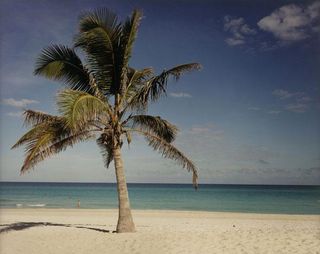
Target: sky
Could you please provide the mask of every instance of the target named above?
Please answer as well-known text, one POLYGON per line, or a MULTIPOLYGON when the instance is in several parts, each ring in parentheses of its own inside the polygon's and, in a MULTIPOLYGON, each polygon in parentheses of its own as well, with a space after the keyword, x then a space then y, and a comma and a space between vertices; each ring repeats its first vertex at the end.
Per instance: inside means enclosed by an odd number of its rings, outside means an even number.
MULTIPOLYGON (((62 84, 33 75, 35 61, 42 49, 52 44, 71 45, 78 28, 78 17, 82 11, 105 7, 112 9, 124 20, 135 8, 143 10, 143 16, 130 65, 136 68, 153 67, 158 73, 175 65, 198 61, 203 67, 201 71, 185 74, 178 82, 170 81, 168 88, 168 96, 151 105, 148 113, 161 116, 178 126, 180 131, 174 144, 194 161, 199 171, 199 183, 234 184, 320 184, 320 71, 320 1, 204 1, 179 0, 165 1, 99 1, 0 0, 0 167, 0 181, 115 182, 114 168, 105 169, 99 149, 94 141, 79 144, 41 163, 28 173, 20 176, 19 171, 23 161, 24 149, 9 149, 27 129, 23 127, 22 110, 27 108, 56 114, 55 98, 57 91, 63 88, 62 84)), ((130 148, 124 147, 123 158, 128 182, 185 183, 191 183, 191 174, 182 169, 172 161, 163 158, 149 147, 143 139, 135 136, 130 148)))

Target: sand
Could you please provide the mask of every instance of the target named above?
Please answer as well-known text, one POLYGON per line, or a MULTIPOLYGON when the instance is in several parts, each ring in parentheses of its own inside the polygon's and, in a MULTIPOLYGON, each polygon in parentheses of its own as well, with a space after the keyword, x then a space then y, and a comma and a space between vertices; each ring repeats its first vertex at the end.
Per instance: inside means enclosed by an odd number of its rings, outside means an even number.
POLYGON ((172 211, 162 211, 134 210, 133 214, 137 229, 136 233, 117 234, 112 232, 116 228, 117 210, 61 209, 39 209, 2 209, 0 216, 1 227, 0 240, 0 250, 1 254, 73 253, 97 254, 101 253, 124 254, 128 253, 133 254, 161 254, 165 253, 182 254, 194 253, 201 254, 221 253, 225 254, 250 253, 258 254, 269 253, 311 254, 320 253, 320 216, 312 215, 285 215, 229 213, 172 211))

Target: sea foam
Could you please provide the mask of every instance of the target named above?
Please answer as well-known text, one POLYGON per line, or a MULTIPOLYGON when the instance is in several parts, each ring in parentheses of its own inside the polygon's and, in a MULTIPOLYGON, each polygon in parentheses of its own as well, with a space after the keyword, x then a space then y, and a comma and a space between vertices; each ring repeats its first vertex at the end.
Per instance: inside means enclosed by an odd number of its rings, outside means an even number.
POLYGON ((47 205, 45 204, 27 204, 28 207, 44 207, 47 205))

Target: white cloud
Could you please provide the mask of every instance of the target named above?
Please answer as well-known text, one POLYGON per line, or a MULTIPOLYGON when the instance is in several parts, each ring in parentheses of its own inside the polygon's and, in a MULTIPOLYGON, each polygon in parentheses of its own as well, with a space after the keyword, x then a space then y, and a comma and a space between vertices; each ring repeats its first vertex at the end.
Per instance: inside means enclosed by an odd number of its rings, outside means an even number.
POLYGON ((213 124, 211 123, 207 123, 209 124, 199 125, 193 126, 193 127, 183 132, 183 134, 187 134, 189 136, 198 136, 198 135, 202 137, 209 137, 213 139, 222 139, 224 136, 224 131, 220 129, 216 129, 218 128, 213 124), (191 134, 193 135, 190 135, 191 134))
POLYGON ((282 100, 290 98, 294 96, 296 94, 294 93, 290 93, 289 91, 281 89, 277 89, 273 91, 272 94, 277 97, 281 99, 282 100))
POLYGON ((224 41, 230 46, 233 46, 245 44, 245 41, 242 39, 232 38, 228 38, 224 41))
MULTIPOLYGON (((296 113, 302 113, 307 112, 310 106, 310 103, 313 99, 306 95, 302 92, 292 92, 285 90, 281 89, 277 89, 272 92, 273 95, 281 100, 289 100, 290 103, 284 106, 284 110, 296 113)), ((273 114, 277 114, 276 111, 270 111, 267 113, 273 114)))
POLYGON ((270 114, 279 114, 283 111, 275 110, 271 110, 266 113, 270 114))
MULTIPOLYGON (((303 113, 309 110, 311 103, 313 100, 312 98, 306 95, 306 93, 302 92, 292 92, 287 90, 281 89, 276 89, 272 91, 272 95, 282 101, 286 103, 279 109, 272 109, 264 111, 268 114, 271 114, 276 115, 281 113, 284 111, 288 111, 296 113, 303 113)), ((253 107, 248 107, 248 110, 255 111, 261 111, 261 108, 252 106, 253 107)))
POLYGON ((248 107, 248 110, 254 111, 258 111, 261 109, 258 107, 248 107))
POLYGON ((303 96, 299 98, 297 98, 297 100, 298 102, 303 103, 307 103, 312 101, 312 99, 308 96, 303 96))
POLYGON ((204 138, 207 138, 207 140, 222 140, 224 137, 225 132, 222 130, 216 129, 213 124, 208 124, 206 125, 200 126, 196 126, 189 129, 186 133, 190 134, 193 136, 200 136, 204 138))
POLYGON ((190 98, 193 96, 187 93, 181 92, 178 93, 170 93, 171 98, 172 97, 179 98, 190 98))
POLYGON ((16 100, 12 98, 6 98, 8 99, 3 99, 3 104, 19 108, 23 108, 30 104, 34 104, 39 103, 39 102, 35 100, 25 99, 16 100))
POLYGON ((252 162, 256 163, 257 162, 264 163, 261 161, 268 162, 273 161, 280 157, 282 155, 278 152, 272 149, 264 146, 254 145, 245 144, 241 144, 241 145, 234 148, 232 149, 234 150, 230 156, 229 154, 229 159, 232 160, 239 162, 237 163, 244 162, 250 163, 252 162))
POLYGON ((249 27, 250 26, 246 24, 244 19, 242 17, 235 19, 237 18, 232 18, 229 16, 225 16, 224 19, 224 27, 225 31, 229 31, 230 32, 237 38, 243 38, 245 34, 246 35, 255 34, 256 32, 255 30, 249 27))
POLYGON ((13 117, 21 117, 23 113, 24 112, 17 111, 19 112, 8 112, 7 115, 13 117))
POLYGON ((319 18, 320 14, 320 1, 317 1, 313 3, 308 6, 306 12, 307 10, 307 12, 311 19, 314 19, 319 18))
POLYGON ((291 4, 283 6, 271 13, 270 15, 263 18, 257 23, 260 29, 271 33, 278 39, 283 42, 299 41, 310 37, 311 33, 315 32, 316 25, 320 16, 320 2, 315 2, 307 6, 302 6, 294 4, 291 4))
POLYGON ((205 133, 210 131, 210 128, 204 127, 194 127, 190 129, 190 132, 198 134, 199 133, 205 133))
POLYGON ((309 107, 309 105, 305 103, 291 103, 293 104, 289 104, 285 106, 285 109, 292 112, 297 113, 303 113, 307 111, 309 107))
POLYGON ((230 33, 231 33, 231 37, 227 38, 225 41, 228 45, 233 46, 244 44, 247 42, 246 37, 257 33, 256 32, 255 30, 249 27, 249 25, 245 23, 245 21, 242 17, 238 18, 233 18, 230 16, 225 16, 224 19, 224 30, 230 33))

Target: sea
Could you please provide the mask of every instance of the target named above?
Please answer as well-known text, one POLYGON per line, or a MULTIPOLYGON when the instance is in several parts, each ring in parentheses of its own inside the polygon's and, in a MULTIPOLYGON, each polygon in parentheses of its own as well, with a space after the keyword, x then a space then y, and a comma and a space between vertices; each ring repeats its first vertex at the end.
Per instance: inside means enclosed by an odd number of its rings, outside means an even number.
MULTIPOLYGON (((260 213, 285 214, 313 214, 320 215, 320 186, 292 186, 264 185, 238 185, 200 184, 199 189, 195 191, 190 184, 163 184, 129 183, 128 186, 131 205, 133 209, 175 210, 198 211, 231 212, 260 213)), ((80 201, 80 209, 112 209, 117 208, 117 199, 116 184, 110 183, 66 183, 22 182, 0 182, 0 208, 35 208, 39 209, 52 208, 76 208, 80 201)))

